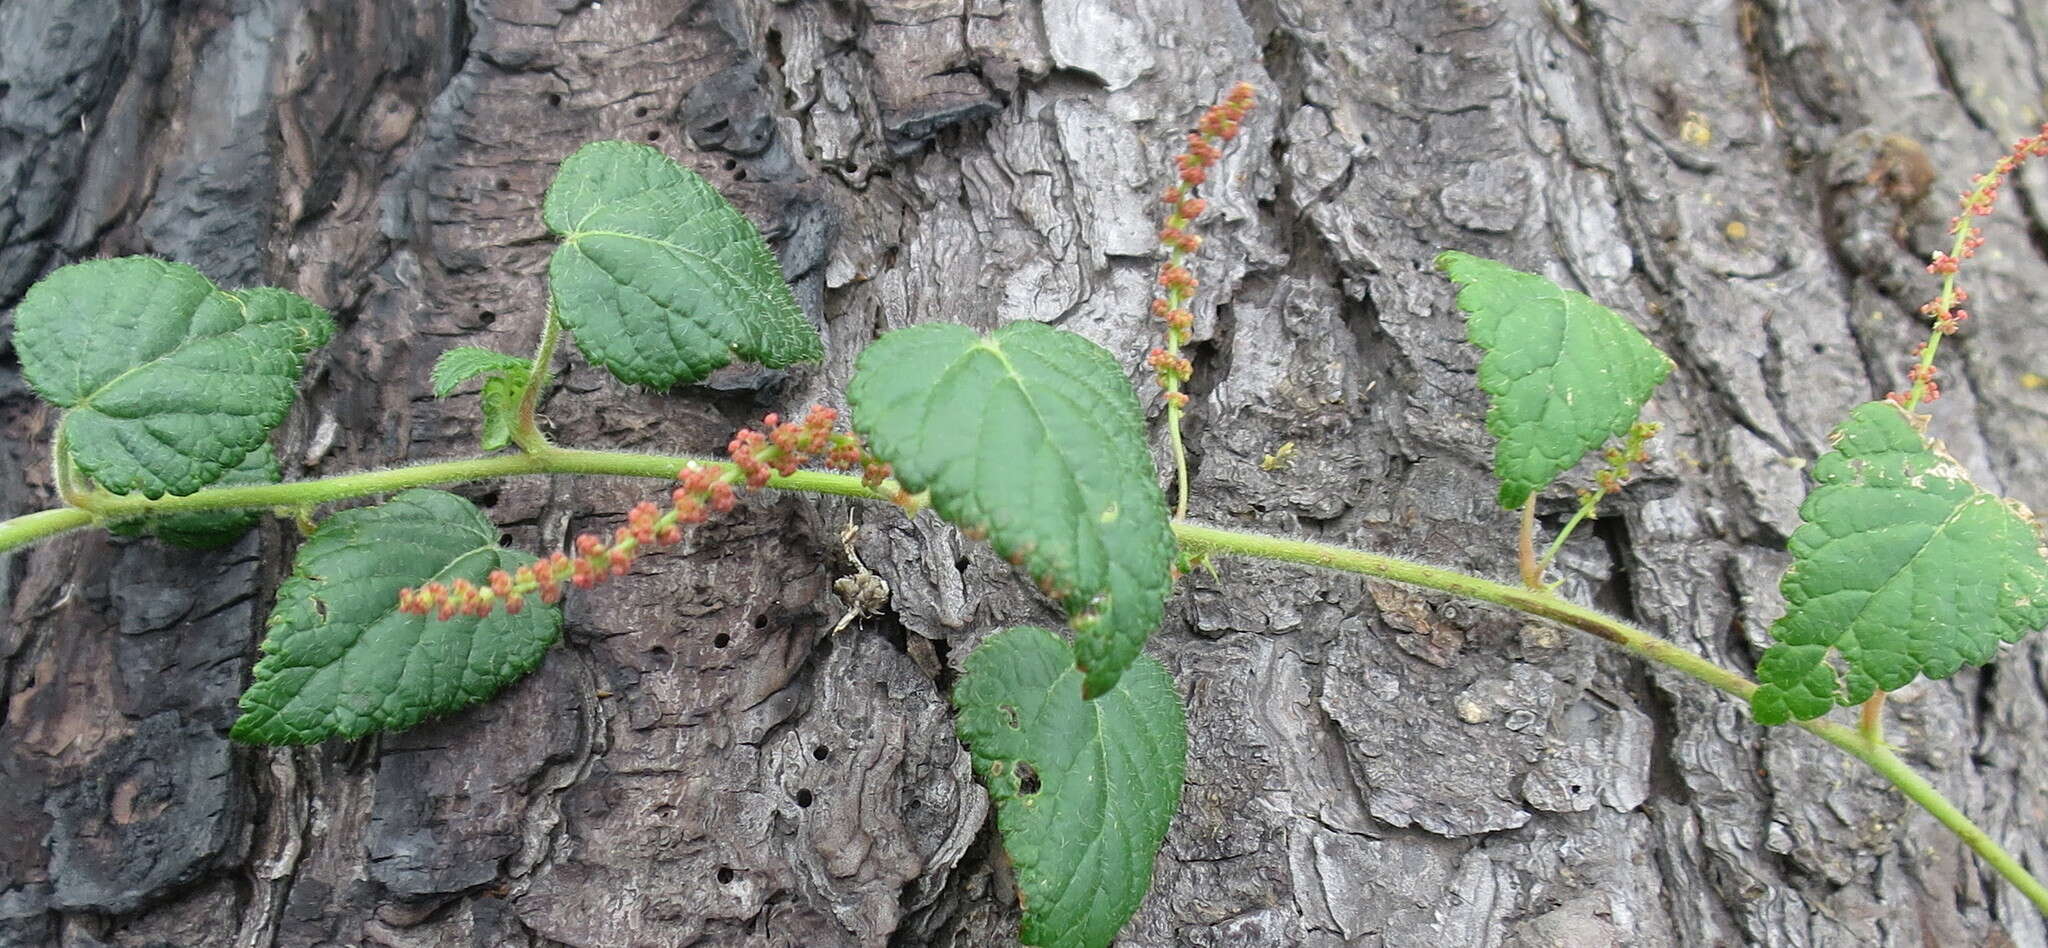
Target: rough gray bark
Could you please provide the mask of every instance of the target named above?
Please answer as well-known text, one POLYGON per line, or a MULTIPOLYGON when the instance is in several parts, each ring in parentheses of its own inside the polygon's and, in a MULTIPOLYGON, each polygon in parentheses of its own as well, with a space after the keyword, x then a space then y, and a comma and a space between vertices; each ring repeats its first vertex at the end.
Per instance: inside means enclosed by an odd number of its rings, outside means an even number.
MULTIPOLYGON (((331 308, 344 330, 317 358, 281 444, 297 478, 468 451, 474 402, 425 397, 430 361, 455 343, 527 347, 542 315, 540 195, 557 161, 586 139, 648 140, 709 176, 765 228, 830 348, 825 364, 660 394, 632 391, 574 361, 545 409, 564 443, 709 451, 746 418, 837 397, 856 353, 880 331, 926 321, 1050 320, 1138 360, 1145 347, 1156 194, 1181 130, 1232 80, 1257 82, 1262 105, 1209 189, 1192 438, 1197 519, 1381 549, 1508 577, 1514 517, 1495 508, 1471 353, 1429 258, 1450 246, 1540 269, 1631 314, 1680 365, 1652 412, 1667 425, 1652 472, 1565 552, 1566 590, 1741 668, 1760 648, 1809 458, 1846 407, 1896 386, 1930 282, 1918 270, 1966 176, 2043 117, 2048 6, 1827 0, 1618 0, 1347 4, 1323 0, 1019 0, 1015 3, 491 0, 41 0, 0 5, 0 306, 62 262, 139 251, 191 261, 224 284, 276 283, 331 308), (1891 134, 1918 142, 1938 172, 1929 188, 1886 155, 1891 134), (1294 464, 1268 472, 1259 459, 1291 440, 1294 464)), ((395 737, 293 751, 234 747, 224 736, 293 533, 271 524, 223 552, 192 554, 83 531, 40 546, 0 567, 0 945, 985 945, 1012 939, 1016 903, 943 699, 960 656, 998 624, 1054 618, 1005 565, 926 516, 764 495, 602 592, 571 599, 566 644, 501 700, 395 737), (894 585, 892 611, 828 639, 849 515, 863 559, 894 585)), ((1189 697, 1189 787, 1126 945, 1797 945, 2044 944, 2048 932, 2023 899, 1877 779, 1797 730, 1759 731, 1733 701, 1567 633, 1429 593, 1275 566, 1230 561, 1183 584, 1153 645, 1189 697)), ((1980 313, 1952 351, 1938 423, 1951 448, 1992 486, 2047 508, 2048 344, 2032 329, 2048 278, 2040 170, 2014 188, 1968 281, 1980 313)), ((1940 785, 2038 870, 2048 869, 2048 639, 2034 638, 1989 670, 1896 695, 1891 732, 1940 785)), ((617 518, 653 488, 633 481, 528 479, 469 488, 519 544, 540 549, 617 518)), ((25 392, 0 320, 0 516, 46 507, 49 413, 25 392)), ((1571 499, 1560 487, 1542 509, 1554 528, 1571 499)))

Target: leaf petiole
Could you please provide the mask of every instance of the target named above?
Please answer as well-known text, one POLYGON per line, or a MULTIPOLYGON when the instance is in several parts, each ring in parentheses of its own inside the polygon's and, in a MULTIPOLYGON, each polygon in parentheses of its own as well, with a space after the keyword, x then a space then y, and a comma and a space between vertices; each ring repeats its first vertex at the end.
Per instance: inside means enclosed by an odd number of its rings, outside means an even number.
POLYGON ((537 409, 540 398, 551 381, 551 365, 562 327, 554 298, 550 295, 546 319, 524 390, 521 396, 511 438, 516 445, 529 454, 546 450, 552 445, 537 424, 537 409))

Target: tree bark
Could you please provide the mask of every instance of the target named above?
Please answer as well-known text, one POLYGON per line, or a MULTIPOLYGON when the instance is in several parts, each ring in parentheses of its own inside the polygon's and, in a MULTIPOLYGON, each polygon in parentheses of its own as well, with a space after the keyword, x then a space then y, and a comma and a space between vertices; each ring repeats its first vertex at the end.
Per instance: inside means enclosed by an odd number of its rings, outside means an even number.
MULTIPOLYGON (((277 438, 292 478, 471 452, 475 399, 426 396, 433 358, 458 343, 526 351, 542 325, 547 238, 537 208, 556 163, 588 139, 648 141, 710 178, 767 232, 830 354, 791 371, 734 370, 668 394, 631 390, 571 356, 543 409, 563 444, 709 452, 761 413, 839 400, 856 354, 880 332, 923 322, 1049 321, 1126 357, 1165 461, 1160 399, 1143 372, 1160 189, 1194 116, 1236 79, 1257 84, 1261 105, 1206 187, 1190 433, 1195 520, 1380 549, 1509 579, 1517 517, 1496 507, 1473 352, 1430 258, 1454 247, 1541 271, 1630 315, 1679 365, 1649 411, 1666 425, 1648 473, 1564 550, 1562 590, 1744 670, 1763 646, 1809 461, 1849 406, 1900 386, 1953 193, 2044 116, 2048 6, 1852 0, 1529 0, 1356 4, 1324 0, 1018 0, 1014 3, 504 0, 43 0, 0 4, 0 306, 61 263, 141 252, 192 262, 224 286, 278 284, 331 309, 343 330, 309 365, 303 400, 277 438)), ((5 560, 0 586, 0 945, 988 945, 1014 942, 1017 898, 945 700, 962 656, 995 627, 1058 618, 1004 562, 932 518, 830 500, 761 494, 606 589, 569 599, 564 644, 496 701, 395 736, 295 750, 240 747, 225 736, 297 533, 280 521, 207 554, 79 531, 5 560), (890 611, 830 636, 850 517, 858 555, 893 587, 890 611)), ((1801 731, 1755 727, 1737 702, 1567 632, 1436 594, 1276 565, 1231 561, 1183 580, 1149 649, 1173 670, 1190 708, 1188 787, 1126 945, 1880 945, 2048 943, 2030 904, 1879 779, 1801 731)), ((1976 312, 1945 361, 1935 430, 1987 487, 2048 507, 2048 344, 2028 319, 2048 302, 2048 175, 2033 169, 2011 187, 1966 278, 1976 312)), ((2048 640, 2037 636, 1984 669, 1894 695, 1889 734, 1957 802, 2038 871, 2048 869, 2048 640)), ((527 478, 467 487, 517 545, 541 551, 619 519, 658 486, 624 479, 527 478)), ((28 393, 0 322, 0 517, 52 506, 47 444, 57 416, 28 393)), ((1585 469, 1543 495, 1543 524, 1561 524, 1585 469)))

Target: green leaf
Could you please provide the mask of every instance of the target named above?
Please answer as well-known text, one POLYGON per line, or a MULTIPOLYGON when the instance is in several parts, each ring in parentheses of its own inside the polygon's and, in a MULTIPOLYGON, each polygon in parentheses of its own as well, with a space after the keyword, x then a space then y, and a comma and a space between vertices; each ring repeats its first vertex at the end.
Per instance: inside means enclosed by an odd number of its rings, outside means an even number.
POLYGON ((80 470, 111 492, 187 495, 215 481, 264 442, 293 402, 305 355, 328 339, 334 326, 326 312, 290 292, 265 288, 224 292, 190 266, 143 257, 89 261, 60 268, 30 288, 16 311, 16 346, 27 381, 43 398, 67 410, 57 434, 80 470))
POLYGON ((954 692, 959 738, 971 748, 974 767, 997 805, 997 822, 1016 872, 1023 908, 1022 941, 1039 946, 1106 946, 1140 904, 1151 882, 1154 858, 1176 810, 1183 784, 1186 741, 1184 711, 1169 674, 1155 659, 1139 656, 1115 687, 1093 701, 1083 701, 1071 650, 1058 636, 1041 628, 1019 627, 994 634, 966 659, 964 674, 954 692))
POLYGON ((598 142, 584 146, 563 163, 544 201, 543 220, 562 241, 550 264, 551 288, 559 314, 585 356, 623 381, 661 388, 697 381, 739 357, 773 368, 822 358, 823 344, 795 301, 758 230, 703 179, 650 147, 626 142, 598 142))
POLYGON ((509 444, 517 420, 525 379, 499 376, 487 380, 482 389, 481 398, 483 424, 480 436, 481 447, 487 451, 499 450, 509 444))
POLYGON ((1814 462, 1815 487, 1801 507, 1802 524, 1788 540, 1794 561, 1780 584, 1788 611, 1770 629, 1777 643, 1766 650, 1757 668, 1760 686, 1751 699, 1753 715, 1763 724, 1818 717, 1837 705, 1861 704, 1878 690, 1895 691, 1922 675, 1936 680, 1993 658, 2002 642, 2013 642, 2048 623, 2048 561, 2030 511, 1976 487, 1958 462, 1924 439, 1905 413, 1887 401, 1859 405, 1832 435, 1834 448, 1814 462))
POLYGON ((497 528, 469 502, 451 493, 415 488, 379 506, 341 511, 325 520, 299 550, 291 576, 281 586, 251 685, 241 698, 242 713, 230 732, 236 740, 273 744, 300 744, 409 727, 429 717, 485 700, 536 667, 560 631, 559 609, 530 599, 517 617, 498 609, 484 619, 459 615, 447 621, 398 611, 400 589, 461 578, 482 584, 493 569, 514 570, 535 558, 497 546, 497 528))
POLYGON ((912 492, 930 491, 933 509, 971 534, 985 534, 996 550, 1023 566, 1062 602, 1077 633, 1077 650, 1089 697, 1108 691, 1160 621, 1176 546, 1146 445, 1141 415, 1126 378, 1108 352, 1077 335, 1026 321, 1007 325, 987 337, 958 325, 921 325, 886 334, 861 354, 848 393, 854 426, 877 456, 892 463, 898 483, 912 492))
MULTIPOLYGON (((261 511, 242 509, 145 516, 107 524, 109 531, 123 537, 150 534, 175 545, 195 549, 209 549, 224 546, 238 539, 261 519, 261 511)), ((273 447, 267 442, 247 454, 244 459, 209 486, 221 487, 275 484, 281 482, 281 469, 273 447)))
POLYGON ((446 351, 437 361, 432 373, 432 381, 436 398, 445 397, 465 381, 478 376, 486 376, 480 395, 483 423, 480 437, 481 447, 488 452, 508 445, 518 417, 519 403, 531 371, 531 364, 528 360, 484 348, 464 346, 446 351))
POLYGON ((527 359, 480 347, 464 346, 448 350, 437 359, 431 374, 433 390, 436 398, 445 398, 464 382, 481 375, 497 377, 509 374, 525 379, 531 366, 527 359))
POLYGON ((1468 339, 1486 351, 1479 368, 1479 387, 1491 397, 1486 426, 1497 439, 1494 469, 1501 482, 1498 502, 1513 510, 1610 438, 1623 436, 1638 417, 1643 403, 1672 370, 1672 362, 1625 319, 1580 293, 1562 289, 1545 278, 1464 253, 1448 251, 1436 257, 1436 266, 1461 287, 1456 305, 1467 314, 1468 339))

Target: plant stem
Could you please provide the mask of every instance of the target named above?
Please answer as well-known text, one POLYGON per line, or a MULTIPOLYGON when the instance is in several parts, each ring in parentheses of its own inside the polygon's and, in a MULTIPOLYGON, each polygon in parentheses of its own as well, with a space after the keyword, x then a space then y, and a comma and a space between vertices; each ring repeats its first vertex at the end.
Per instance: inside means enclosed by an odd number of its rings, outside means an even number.
MULTIPOLYGON (((246 508, 297 508, 426 486, 522 475, 577 474, 672 478, 687 464, 733 468, 730 462, 703 457, 582 450, 548 447, 536 452, 434 462, 279 484, 208 488, 192 494, 150 500, 139 495, 115 495, 100 489, 81 495, 75 507, 57 508, 0 522, 0 553, 106 518, 246 508)), ((863 486, 858 477, 800 470, 791 476, 770 478, 768 486, 781 489, 864 498, 887 499, 863 486)))
MULTIPOLYGON (((1181 426, 1182 408, 1169 400, 1167 407, 1168 426, 1176 470, 1176 500, 1173 517, 1177 520, 1185 518, 1188 505, 1189 491, 1187 462, 1181 426)), ((1178 392, 1178 383, 1176 383, 1170 392, 1178 392)))
POLYGON ((1853 729, 1825 722, 1804 722, 1802 726, 1862 761, 1887 779, 1906 796, 1934 817, 2023 893, 2044 916, 2048 916, 2048 888, 2028 872, 2023 865, 1957 808, 1936 788, 1897 756, 1888 745, 1868 739, 1853 729))
POLYGON ((91 525, 94 521, 92 514, 75 507, 61 507, 24 515, 0 522, 0 553, 65 532, 91 525))
POLYGON ((1533 590, 1543 589, 1542 578, 1545 564, 1539 564, 1534 553, 1536 495, 1532 491, 1522 507, 1517 547, 1519 572, 1525 586, 1533 590))
POLYGON ((52 446, 52 478, 59 495, 68 505, 77 506, 80 499, 87 495, 79 481, 79 475, 68 448, 66 431, 61 419, 52 446))
MULTIPOLYGON (((508 476, 547 474, 585 474, 672 478, 687 464, 730 466, 729 462, 686 456, 548 448, 536 452, 430 463, 274 485, 209 488, 190 495, 152 499, 94 490, 80 506, 48 510, 0 521, 0 553, 111 517, 238 508, 292 508, 424 486, 508 476)), ((1544 588, 1523 588, 1398 558, 1330 545, 1177 522, 1171 526, 1183 549, 1191 553, 1225 553, 1354 573, 1436 590, 1509 608, 1591 634, 1647 660, 1682 673, 1747 702, 1758 685, 1696 653, 1615 618, 1565 600, 1544 588)), ((2048 916, 2048 889, 1875 736, 1822 718, 1798 725, 1863 761, 1952 831, 2048 916)), ((801 470, 792 476, 771 478, 768 487, 858 498, 887 499, 851 475, 801 470)))
POLYGON ((511 438, 516 445, 529 454, 549 449, 549 442, 537 425, 537 405, 551 379, 551 365, 562 327, 554 300, 550 293, 545 323, 530 370, 527 384, 522 394, 511 438))
POLYGON ((1560 531, 1538 562, 1537 572, 1539 576, 1551 565, 1565 543, 1580 524, 1591 515, 1604 495, 1597 491, 1589 496, 1560 531))
POLYGON ((1172 526, 1177 536, 1210 552, 1229 553, 1363 574, 1443 591, 1514 609, 1592 634, 1652 661, 1670 667, 1746 700, 1757 686, 1742 675, 1716 665, 1705 658, 1613 618, 1563 599, 1546 590, 1523 588, 1384 555, 1306 541, 1276 538, 1184 523, 1172 526))
POLYGON ((1859 730, 1865 739, 1875 744, 1883 744, 1883 719, 1882 714, 1885 703, 1886 691, 1878 690, 1861 706, 1859 720, 1859 730))

